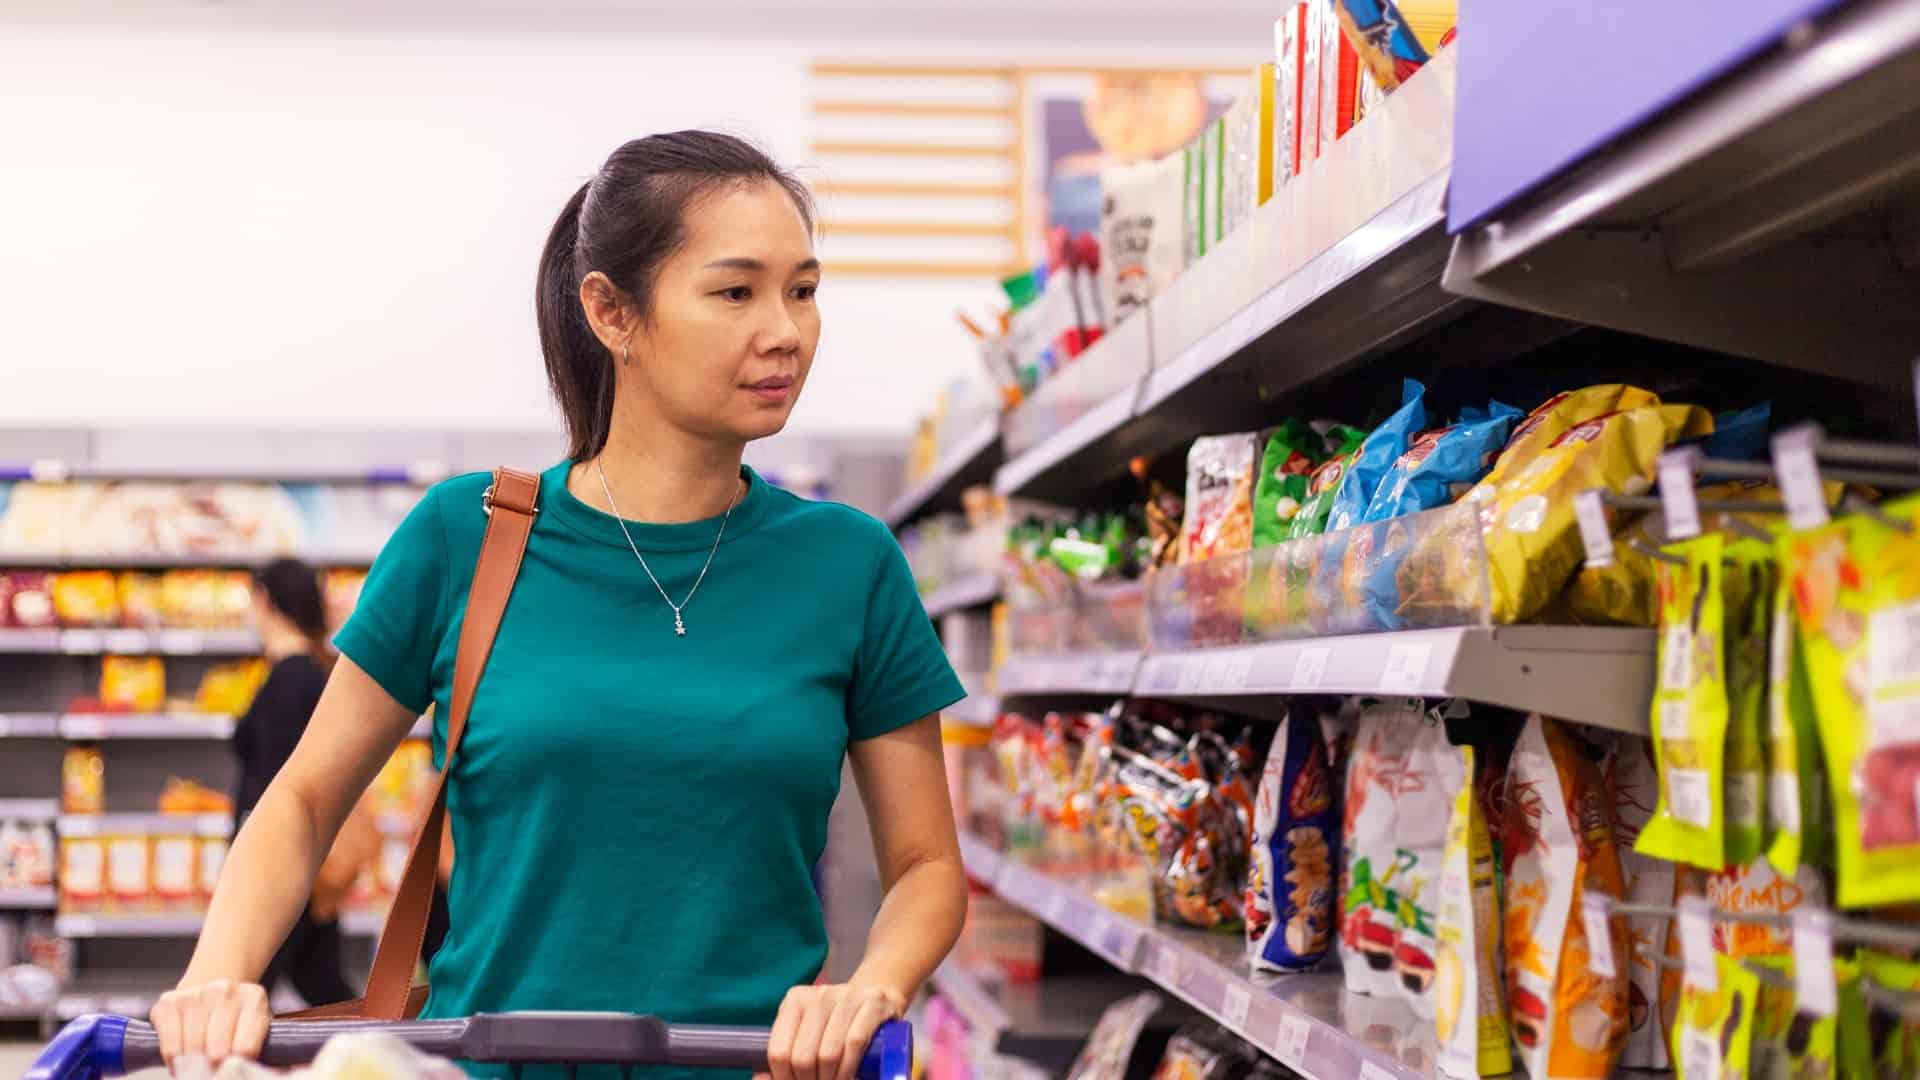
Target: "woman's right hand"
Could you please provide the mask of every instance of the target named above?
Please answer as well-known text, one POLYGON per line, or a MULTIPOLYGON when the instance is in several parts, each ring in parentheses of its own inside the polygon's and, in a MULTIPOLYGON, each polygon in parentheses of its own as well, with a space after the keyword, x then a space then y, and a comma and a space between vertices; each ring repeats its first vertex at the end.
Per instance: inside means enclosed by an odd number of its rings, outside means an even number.
POLYGON ((163 1057, 170 1071, 180 1057, 202 1057, 216 1067, 229 1057, 257 1058, 267 1035, 271 1014, 266 990, 261 985, 224 980, 215 980, 193 987, 182 986, 159 997, 149 1016, 158 1036, 163 1057))

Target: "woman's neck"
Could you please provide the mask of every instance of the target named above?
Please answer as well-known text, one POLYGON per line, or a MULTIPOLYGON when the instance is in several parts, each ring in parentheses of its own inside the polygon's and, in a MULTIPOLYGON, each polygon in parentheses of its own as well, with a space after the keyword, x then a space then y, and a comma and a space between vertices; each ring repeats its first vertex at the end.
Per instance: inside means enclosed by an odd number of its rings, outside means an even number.
POLYGON ((290 656, 308 653, 312 650, 312 642, 296 628, 282 619, 274 618, 266 622, 262 628, 262 653, 270 662, 277 662, 290 656))
POLYGON ((600 455, 573 467, 568 478, 569 491, 588 505, 608 513, 651 524, 673 524, 697 521, 722 515, 741 498, 745 489, 740 475, 744 445, 704 441, 661 424, 645 436, 617 423, 600 455))

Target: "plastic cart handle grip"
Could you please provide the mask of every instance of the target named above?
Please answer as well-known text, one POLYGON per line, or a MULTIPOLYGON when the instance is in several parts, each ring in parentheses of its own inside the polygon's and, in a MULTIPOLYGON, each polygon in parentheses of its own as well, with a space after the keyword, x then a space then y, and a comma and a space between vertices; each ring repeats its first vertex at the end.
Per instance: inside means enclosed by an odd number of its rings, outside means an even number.
MULTIPOLYGON (((484 1015, 462 1020, 398 1022, 370 1021, 317 1021, 273 1023, 260 1056, 264 1064, 279 1067, 310 1063, 328 1039, 342 1033, 374 1032, 390 1034, 424 1052, 440 1056, 493 1063, 626 1064, 764 1070, 769 1033, 766 1029, 672 1025, 652 1017, 588 1013, 518 1013, 484 1015)), ((25 1080, 85 1080, 118 1075, 161 1065, 158 1037, 150 1024, 115 1016, 85 1016, 67 1025, 26 1074, 25 1080)), ((912 1029, 904 1020, 882 1024, 857 1069, 859 1080, 909 1080, 912 1067, 912 1029)))

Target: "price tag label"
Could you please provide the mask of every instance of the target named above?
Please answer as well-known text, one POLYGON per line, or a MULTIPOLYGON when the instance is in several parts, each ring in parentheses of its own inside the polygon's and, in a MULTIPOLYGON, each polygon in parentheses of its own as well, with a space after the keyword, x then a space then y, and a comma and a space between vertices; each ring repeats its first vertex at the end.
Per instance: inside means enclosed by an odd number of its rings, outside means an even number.
POLYGON ((1600 489, 1579 492, 1573 499, 1576 520, 1585 551, 1586 566, 1597 569, 1609 567, 1613 564, 1613 542, 1600 489))
POLYGON ((1252 670, 1253 658, 1249 652, 1239 651, 1228 659, 1223 677, 1223 689, 1229 692, 1238 692, 1245 689, 1252 670))
POLYGON ((1829 521, 1829 512, 1820 479, 1815 450, 1820 433, 1817 427, 1803 425, 1776 435, 1772 441, 1774 471, 1786 509, 1789 524, 1796 529, 1815 528, 1829 521))
POLYGON ((1699 455, 1698 448, 1689 447, 1665 452, 1659 457, 1658 472, 1660 493, 1667 537, 1671 540, 1689 539, 1700 535, 1701 527, 1697 498, 1694 486, 1695 465, 1699 455))
POLYGON ((1179 659, 1180 672, 1178 692, 1182 694, 1192 694, 1201 688, 1203 671, 1205 662, 1203 658, 1195 655, 1189 655, 1179 659))
POLYGON ((161 631, 158 637, 158 651, 171 655, 196 655, 204 651, 204 643, 201 635, 197 632, 184 630, 161 631))
POLYGON ((104 651, 115 654, 125 655, 146 653, 149 649, 149 638, 145 632, 138 630, 118 630, 106 633, 103 637, 103 645, 104 651))
POLYGON ((104 719, 96 716, 68 715, 61 722, 62 737, 73 740, 94 740, 106 738, 107 731, 104 719))
POLYGON ((72 655, 98 654, 104 651, 104 637, 100 632, 87 630, 68 630, 61 635, 60 646, 63 652, 72 655))
POLYGON ((63 916, 57 923, 56 930, 62 937, 93 937, 97 935, 98 927, 96 920, 90 916, 70 916, 63 916))
POLYGON ((1222 1018, 1228 1027, 1237 1031, 1245 1027, 1251 1003, 1251 994, 1246 988, 1238 986, 1228 986, 1225 990, 1222 1009, 1222 1018))
POLYGON ((1684 975, 1688 983, 1701 990, 1709 992, 1718 991, 1718 979, 1715 955, 1712 945, 1710 914, 1708 905, 1704 897, 1683 897, 1678 904, 1678 916, 1684 975))
POLYGON ((1226 682, 1229 665, 1229 659, 1223 656, 1212 656, 1205 661, 1201 677, 1201 687, 1204 691, 1216 693, 1226 689, 1226 682))
POLYGON ((1431 642, 1404 642, 1395 644, 1389 649, 1380 682, 1382 692, 1413 695, 1427 689, 1426 680, 1432 646, 1431 642))
POLYGON ((1294 1012, 1288 1012, 1279 1023, 1274 1049, 1276 1057, 1285 1065, 1297 1071, 1304 1068, 1310 1028, 1309 1022, 1304 1016, 1294 1012))
POLYGON ((1182 972, 1182 965, 1178 953, 1171 947, 1161 944, 1156 949, 1154 959, 1154 978, 1168 989, 1176 989, 1179 985, 1182 972))
POLYGON ((1834 1016, 1837 1011, 1837 992, 1833 962, 1833 930, 1831 913, 1801 908, 1792 914, 1792 941, 1796 1007, 1819 1017, 1834 1016))
POLYGON ((1324 647, 1308 647, 1300 650, 1297 656, 1291 680, 1288 689, 1296 691, 1309 691, 1318 689, 1324 681, 1330 650, 1324 647))
POLYGON ((1611 908, 1610 897, 1597 893, 1584 893, 1582 899, 1583 928, 1588 941, 1590 967, 1594 974, 1603 978, 1614 978, 1617 974, 1609 917, 1611 908))
POLYGON ((1062 891, 1055 890, 1047 893, 1043 898, 1042 906, 1046 921, 1057 926, 1064 922, 1068 913, 1068 896, 1062 891))

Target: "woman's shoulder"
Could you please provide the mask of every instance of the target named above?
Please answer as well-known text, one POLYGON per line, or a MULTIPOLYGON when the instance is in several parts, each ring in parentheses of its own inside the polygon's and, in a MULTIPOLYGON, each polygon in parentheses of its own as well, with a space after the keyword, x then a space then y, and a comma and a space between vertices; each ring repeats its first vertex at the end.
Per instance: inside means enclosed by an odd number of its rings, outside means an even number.
POLYGON ((775 487, 770 493, 773 500, 769 515, 774 522, 790 527, 826 533, 864 550, 884 551, 897 545, 890 529, 882 522, 868 513, 843 503, 805 498, 775 487))

